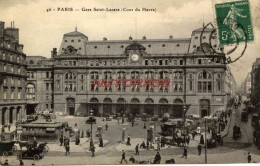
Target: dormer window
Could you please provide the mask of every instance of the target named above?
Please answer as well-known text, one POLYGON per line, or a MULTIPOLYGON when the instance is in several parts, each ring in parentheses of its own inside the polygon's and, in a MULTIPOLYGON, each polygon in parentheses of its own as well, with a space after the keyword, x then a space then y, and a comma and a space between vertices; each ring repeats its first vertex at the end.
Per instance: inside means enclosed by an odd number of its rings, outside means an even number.
POLYGON ((195 38, 196 39, 198 39, 197 35, 195 38))
POLYGON ((121 48, 124 48, 123 44, 122 46, 121 44, 121 48))
POLYGON ((162 47, 165 47, 165 44, 162 44, 162 47))
POLYGON ((80 38, 78 41, 79 42, 81 42, 80 38))
POLYGON ((178 47, 181 45, 179 44, 175 45, 178 47))
POLYGON ((151 47, 150 43, 148 46, 149 47, 151 47))
POLYGON ((67 40, 63 41, 66 43, 67 43, 67 40))
POLYGON ((74 42, 74 40, 71 40, 71 42, 74 42))

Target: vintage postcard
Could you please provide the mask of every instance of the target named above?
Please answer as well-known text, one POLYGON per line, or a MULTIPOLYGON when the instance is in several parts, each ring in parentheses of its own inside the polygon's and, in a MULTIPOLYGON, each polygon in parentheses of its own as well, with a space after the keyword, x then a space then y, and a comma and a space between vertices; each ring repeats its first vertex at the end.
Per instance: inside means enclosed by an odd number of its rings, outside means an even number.
POLYGON ((109 165, 170 164, 227 164, 242 163, 247 164, 260 162, 260 43, 260 0, 106 0, 0 0, 0 165, 109 165))

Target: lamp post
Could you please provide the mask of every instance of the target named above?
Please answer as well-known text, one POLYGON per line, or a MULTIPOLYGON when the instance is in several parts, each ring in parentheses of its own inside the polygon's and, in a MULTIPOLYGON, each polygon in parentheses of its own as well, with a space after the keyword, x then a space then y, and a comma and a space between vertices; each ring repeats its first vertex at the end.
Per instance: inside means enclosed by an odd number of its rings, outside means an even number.
MULTIPOLYGON (((185 126, 186 120, 186 115, 185 117, 186 113, 186 105, 184 103, 183 108, 183 127, 185 131, 185 127, 186 125, 185 126)), ((185 133, 186 133, 187 132, 185 132, 185 133)))
POLYGON ((207 117, 204 117, 205 123, 205 164, 207 164, 207 117))
POLYGON ((93 111, 91 108, 90 113, 89 121, 91 125, 91 131, 90 144, 90 149, 94 146, 93 141, 92 137, 93 139, 92 134, 92 125, 94 120, 93 115, 93 111))

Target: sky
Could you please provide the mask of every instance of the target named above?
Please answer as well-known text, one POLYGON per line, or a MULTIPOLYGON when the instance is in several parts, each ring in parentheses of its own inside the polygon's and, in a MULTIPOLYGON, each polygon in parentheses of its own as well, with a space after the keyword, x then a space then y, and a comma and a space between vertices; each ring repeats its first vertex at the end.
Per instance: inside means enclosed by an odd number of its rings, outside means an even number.
MULTIPOLYGON (((214 3, 218 3, 231 0, 143 0, 21 0, 0 0, 0 21, 6 22, 6 27, 10 27, 11 21, 15 21, 15 27, 19 28, 20 36, 20 43, 24 44, 24 51, 28 56, 35 55, 50 57, 52 48, 59 48, 62 40, 63 34, 74 31, 76 26, 79 31, 88 36, 89 40, 102 40, 104 36, 109 40, 128 39, 129 36, 140 39, 144 35, 149 39, 167 39, 171 34, 175 38, 189 38, 194 29, 202 28, 203 22, 206 24, 214 21, 215 16, 213 8, 214 3), (132 9, 141 8, 156 9, 156 12, 88 12, 81 11, 83 7, 86 8, 111 8, 109 9, 124 8, 132 9), (79 9, 80 11, 55 11, 47 12, 46 10, 50 8, 54 9, 67 7, 75 9, 79 9)), ((250 0, 250 3, 255 41, 248 44, 245 55, 236 62, 229 65, 239 86, 245 78, 247 73, 251 71, 252 65, 256 58, 260 58, 260 42, 258 39, 260 36, 260 0, 250 0)), ((244 45, 240 45, 234 54, 234 56, 240 55, 244 45)))

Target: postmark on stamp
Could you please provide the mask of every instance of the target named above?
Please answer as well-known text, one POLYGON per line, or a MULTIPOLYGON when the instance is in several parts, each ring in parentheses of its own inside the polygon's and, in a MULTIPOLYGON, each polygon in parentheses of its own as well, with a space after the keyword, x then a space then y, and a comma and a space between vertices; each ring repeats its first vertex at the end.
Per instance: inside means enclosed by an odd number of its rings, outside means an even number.
POLYGON ((248 0, 244 0, 240 1, 236 1, 224 3, 215 4, 215 9, 217 20, 219 45, 229 45, 231 44, 238 43, 253 42, 254 40, 253 26, 252 25, 250 9, 248 0))

